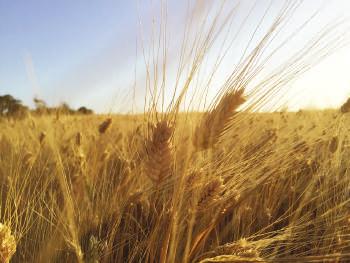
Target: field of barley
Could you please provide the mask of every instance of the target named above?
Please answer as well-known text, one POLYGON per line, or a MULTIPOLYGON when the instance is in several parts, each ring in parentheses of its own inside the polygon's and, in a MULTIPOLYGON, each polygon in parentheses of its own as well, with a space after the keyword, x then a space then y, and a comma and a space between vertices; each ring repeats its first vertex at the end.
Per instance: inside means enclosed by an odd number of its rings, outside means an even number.
MULTIPOLYGON (((213 111, 202 114, 184 113, 174 116, 157 114, 152 123, 149 116, 135 115, 95 116, 52 116, 32 117, 21 120, 1 120, 0 157, 1 207, 0 250, 1 262, 24 262, 292 262, 346 262, 350 259, 349 226, 350 176, 348 171, 350 148, 348 137, 350 122, 348 115, 335 110, 263 113, 236 112, 228 125, 223 118, 224 112, 219 104, 213 111)), ((243 102, 239 98, 242 94, 234 93, 236 103, 243 102)))
MULTIPOLYGON (((25 59, 28 78, 39 92, 39 83, 54 83, 49 97, 59 97, 61 92, 69 98, 111 96, 103 87, 105 83, 127 77, 126 69, 133 68, 132 88, 117 87, 116 109, 95 112, 84 105, 75 111, 65 102, 53 107, 35 95, 33 106, 25 106, 22 101, 8 94, 0 96, 0 263, 179 263, 250 262, 350 262, 350 100, 336 107, 288 109, 288 100, 308 100, 293 90, 293 84, 305 73, 343 48, 350 45, 349 26, 345 30, 341 18, 322 27, 318 24, 307 28, 322 10, 303 9, 303 1, 256 1, 241 10, 239 6, 249 1, 189 1, 183 4, 183 16, 173 1, 160 1, 149 9, 140 3, 140 14, 145 7, 146 23, 139 16, 134 67, 124 56, 124 46, 119 51, 123 68, 110 79, 100 80, 112 72, 98 71, 103 59, 80 64, 92 66, 86 71, 62 69, 75 86, 75 73, 80 81, 80 91, 61 88, 65 82, 44 82, 49 75, 61 71, 44 63, 38 67, 49 74, 37 79, 31 57, 25 59), (297 11, 308 15, 302 21, 296 15, 297 11)), ((326 92, 336 95, 337 87, 333 82, 326 92)), ((84 41, 73 40, 82 44, 77 54, 86 50, 84 41)), ((76 36, 72 32, 60 45, 76 36)), ((17 76, 13 71, 0 76, 17 76)), ((120 39, 128 43, 126 32, 120 39)), ((134 27, 127 21, 127 32, 134 27)), ((52 42, 48 54, 55 49, 52 42)), ((61 26, 66 31, 70 25, 61 26)))

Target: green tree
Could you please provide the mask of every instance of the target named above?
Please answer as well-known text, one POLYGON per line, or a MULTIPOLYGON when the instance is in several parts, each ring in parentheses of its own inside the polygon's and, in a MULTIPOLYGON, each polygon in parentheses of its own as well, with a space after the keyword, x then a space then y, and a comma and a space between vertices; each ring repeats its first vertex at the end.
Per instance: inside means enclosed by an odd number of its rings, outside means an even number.
POLYGON ((77 110, 78 113, 86 115, 92 114, 94 113, 93 110, 86 108, 88 107, 83 106, 81 107, 77 110))
POLYGON ((62 102, 58 108, 58 111, 63 114, 74 114, 75 112, 75 110, 74 110, 70 107, 68 103, 64 102, 63 103, 62 102))
POLYGON ((28 109, 27 107, 23 105, 21 101, 8 94, 6 95, 0 96, 0 116, 3 117, 22 117, 27 113, 28 109))
POLYGON ((45 101, 36 97, 35 96, 33 100, 36 108, 37 109, 46 109, 47 107, 47 105, 45 101))

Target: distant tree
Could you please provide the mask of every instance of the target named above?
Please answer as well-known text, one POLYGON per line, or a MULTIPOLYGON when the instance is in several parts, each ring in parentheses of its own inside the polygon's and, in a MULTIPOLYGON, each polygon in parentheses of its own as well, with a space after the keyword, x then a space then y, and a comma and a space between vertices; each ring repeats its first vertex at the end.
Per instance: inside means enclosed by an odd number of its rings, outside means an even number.
POLYGON ((77 111, 78 113, 86 115, 92 114, 94 113, 93 110, 89 109, 84 106, 80 107, 77 111))
POLYGON ((6 95, 0 96, 0 116, 3 117, 24 117, 27 112, 28 112, 28 108, 26 106, 22 105, 22 103, 20 100, 16 99, 10 95, 6 95))
POLYGON ((59 106, 53 107, 48 106, 45 101, 36 97, 32 100, 34 100, 35 106, 36 108, 34 112, 40 115, 43 114, 56 114, 56 118, 59 119, 60 114, 64 115, 81 114, 87 115, 92 114, 94 114, 93 110, 90 109, 84 106, 81 107, 77 110, 74 109, 70 107, 70 105, 66 102, 62 102, 59 106))
POLYGON ((35 109, 36 108, 34 112, 41 115, 41 114, 45 114, 49 113, 49 110, 45 101, 41 99, 37 98, 39 97, 35 97, 34 96, 33 101, 35 105, 35 109))
POLYGON ((36 108, 36 109, 40 109, 47 108, 47 105, 45 101, 36 97, 35 96, 33 100, 36 108))
POLYGON ((74 110, 70 107, 68 103, 64 102, 58 107, 58 111, 63 114, 74 114, 75 112, 75 110, 74 110))

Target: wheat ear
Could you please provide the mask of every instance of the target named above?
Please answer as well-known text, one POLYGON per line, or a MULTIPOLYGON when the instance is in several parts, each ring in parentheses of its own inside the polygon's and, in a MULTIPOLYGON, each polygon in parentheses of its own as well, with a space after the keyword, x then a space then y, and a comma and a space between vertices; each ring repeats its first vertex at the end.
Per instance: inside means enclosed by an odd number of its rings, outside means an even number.
POLYGON ((193 142, 194 146, 198 149, 207 149, 213 146, 218 141, 220 137, 229 127, 230 122, 235 115, 238 107, 243 104, 246 100, 244 96, 244 89, 239 89, 225 94, 220 100, 214 108, 205 114, 197 127, 195 131, 193 142))
POLYGON ((16 251, 16 243, 15 238, 11 233, 11 231, 9 227, 0 223, 0 263, 8 263, 13 255, 16 251))
POLYGON ((150 137, 146 140, 146 155, 145 168, 146 174, 153 182, 159 183, 166 178, 170 176, 171 172, 172 156, 172 148, 170 139, 173 133, 173 128, 166 120, 162 120, 157 123, 152 129, 150 137))

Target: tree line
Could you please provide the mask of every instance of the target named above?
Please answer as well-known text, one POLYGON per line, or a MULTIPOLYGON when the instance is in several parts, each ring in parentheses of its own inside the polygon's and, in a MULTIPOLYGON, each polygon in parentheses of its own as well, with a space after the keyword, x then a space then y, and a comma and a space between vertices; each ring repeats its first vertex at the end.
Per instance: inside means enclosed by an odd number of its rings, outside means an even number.
POLYGON ((22 118, 27 116, 29 113, 37 115, 54 114, 64 114, 68 115, 79 114, 87 115, 95 113, 92 110, 84 106, 77 109, 73 109, 65 102, 56 107, 49 107, 45 101, 36 97, 33 100, 35 105, 35 109, 31 109, 27 106, 23 104, 21 100, 15 98, 11 95, 7 94, 5 95, 0 95, 0 117, 22 118))

